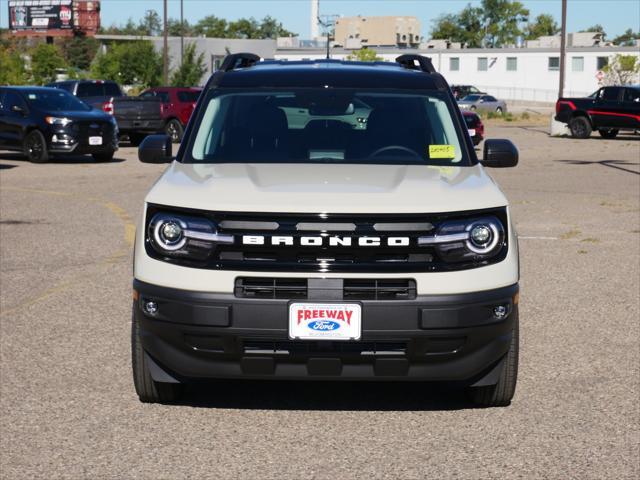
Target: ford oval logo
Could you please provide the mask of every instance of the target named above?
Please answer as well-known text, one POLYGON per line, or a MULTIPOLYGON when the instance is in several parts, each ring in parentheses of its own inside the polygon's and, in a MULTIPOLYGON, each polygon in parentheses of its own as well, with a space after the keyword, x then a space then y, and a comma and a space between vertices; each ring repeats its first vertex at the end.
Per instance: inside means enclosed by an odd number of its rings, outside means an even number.
POLYGON ((340 327, 339 323, 329 320, 317 320, 308 324, 308 328, 317 331, 333 331, 339 329, 340 327))

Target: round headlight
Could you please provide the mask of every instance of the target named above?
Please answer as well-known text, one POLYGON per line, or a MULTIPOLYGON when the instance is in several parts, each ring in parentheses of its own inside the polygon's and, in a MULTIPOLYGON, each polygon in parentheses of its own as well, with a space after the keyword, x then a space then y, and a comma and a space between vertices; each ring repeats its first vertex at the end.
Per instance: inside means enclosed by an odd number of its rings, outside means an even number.
POLYGON ((474 223, 468 226, 469 238, 466 243, 467 248, 471 251, 478 254, 487 254, 495 248, 499 241, 500 234, 499 233, 498 226, 493 222, 490 221, 486 222, 482 222, 474 223))
POLYGON ((162 219, 156 223, 153 233, 155 243, 163 249, 169 251, 173 251, 181 249, 185 244, 187 239, 184 235, 184 227, 181 222, 175 219, 162 219))

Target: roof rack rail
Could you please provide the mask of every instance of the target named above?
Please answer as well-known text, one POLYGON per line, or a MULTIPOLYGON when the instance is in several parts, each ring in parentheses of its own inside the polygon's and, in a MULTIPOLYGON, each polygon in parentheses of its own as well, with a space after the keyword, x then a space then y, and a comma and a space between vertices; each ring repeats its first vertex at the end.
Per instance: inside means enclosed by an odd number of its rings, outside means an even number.
POLYGON ((219 69, 221 71, 226 72, 234 70, 240 68, 245 68, 250 67, 254 65, 260 61, 260 56, 250 53, 237 53, 235 54, 230 54, 225 57, 222 64, 219 69))
POLYGON ((398 56, 395 60, 396 62, 405 68, 415 70, 420 70, 427 73, 437 73, 432 63, 431 58, 420 55, 414 54, 403 54, 405 55, 398 56))

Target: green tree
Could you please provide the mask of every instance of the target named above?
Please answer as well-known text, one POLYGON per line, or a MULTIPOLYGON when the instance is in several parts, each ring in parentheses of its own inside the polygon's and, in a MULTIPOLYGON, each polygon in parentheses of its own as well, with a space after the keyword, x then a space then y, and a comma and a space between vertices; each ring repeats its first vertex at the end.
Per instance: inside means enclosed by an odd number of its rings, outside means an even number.
POLYGON ((214 15, 209 15, 198 21, 193 28, 193 33, 199 36, 203 35, 207 37, 226 38, 227 20, 219 18, 214 15))
POLYGON ((98 55, 92 67, 92 76, 106 80, 112 80, 125 85, 141 85, 146 87, 157 86, 161 83, 163 62, 161 53, 156 52, 151 42, 141 40, 113 44, 106 52, 98 55))
POLYGON ((24 61, 18 50, 9 46, 0 45, 0 64, 3 68, 0 68, 0 85, 22 85, 28 83, 28 78, 26 70, 24 66, 24 61))
POLYGON ((167 23, 168 35, 171 36, 192 36, 193 34, 192 27, 186 19, 182 25, 179 19, 170 18, 167 23))
POLYGON ((254 17, 248 19, 242 18, 228 24, 227 31, 227 38, 253 39, 260 38, 260 26, 254 17))
POLYGON ((138 30, 140 35, 155 36, 160 35, 163 31, 163 25, 159 15, 155 10, 147 10, 142 18, 139 23, 138 30))
POLYGON ((270 16, 266 16, 261 20, 258 31, 259 38, 268 39, 274 39, 278 37, 283 37, 294 36, 294 34, 284 28, 281 22, 279 22, 274 18, 270 16))
POLYGON ((185 46, 184 55, 182 65, 172 74, 171 83, 173 86, 186 87, 199 85, 202 78, 206 71, 206 64, 204 60, 204 53, 196 54, 196 47, 195 43, 191 43, 185 46))
POLYGON ((474 7, 469 4, 457 14, 448 14, 437 18, 431 30, 431 37, 437 39, 445 39, 455 42, 461 42, 472 48, 485 46, 492 47, 498 47, 511 44, 515 44, 518 38, 523 35, 523 25, 528 19, 529 12, 520 1, 498 0, 483 0, 480 7, 474 7))
POLYGON ((640 61, 636 55, 626 55, 616 54, 603 69, 605 76, 602 83, 606 86, 615 85, 623 85, 634 84, 640 82, 640 61))
POLYGON ((67 67, 66 62, 56 46, 51 44, 40 43, 30 51, 31 61, 31 71, 34 83, 39 85, 55 81, 56 77, 56 70, 67 67))
POLYGON ((596 24, 586 29, 578 31, 581 33, 590 32, 599 32, 603 34, 603 39, 606 38, 606 33, 603 26, 599 24, 596 24))
POLYGON ((617 45, 624 46, 635 46, 635 40, 640 39, 640 31, 634 33, 630 27, 622 34, 618 36, 613 39, 613 43, 617 45))
POLYGON ((533 23, 528 23, 525 29, 525 39, 532 40, 545 36, 550 36, 558 34, 561 30, 552 15, 548 14, 541 14, 536 17, 533 23))
POLYGON ((528 21, 529 12, 520 1, 496 0, 482 0, 482 6, 485 29, 486 34, 484 40, 485 46, 490 47, 499 47, 511 44, 515 44, 517 40, 523 33, 521 26, 523 23, 528 21))
POLYGON ((380 61, 384 60, 381 57, 377 56, 377 52, 373 49, 367 48, 366 47, 354 51, 345 58, 350 61, 371 62, 380 61))
POLYGON ((60 44, 61 50, 65 60, 69 66, 75 69, 85 71, 89 69, 93 60, 95 57, 99 47, 99 41, 92 37, 77 36, 63 39, 60 44))

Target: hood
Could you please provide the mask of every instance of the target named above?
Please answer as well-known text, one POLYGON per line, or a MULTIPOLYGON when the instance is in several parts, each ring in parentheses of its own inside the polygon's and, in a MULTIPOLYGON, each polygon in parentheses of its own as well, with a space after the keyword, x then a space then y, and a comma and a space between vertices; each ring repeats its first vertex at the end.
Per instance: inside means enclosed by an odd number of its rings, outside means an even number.
POLYGON ((58 117, 63 117, 68 118, 75 121, 90 120, 97 121, 104 121, 111 122, 111 115, 107 114, 99 109, 93 109, 89 111, 43 111, 42 113, 47 116, 58 117))
POLYGON ((151 203, 214 211, 325 213, 427 213, 471 210, 507 206, 507 199, 481 166, 445 167, 410 165, 263 164, 185 164, 173 162, 149 192, 145 201, 151 203))

